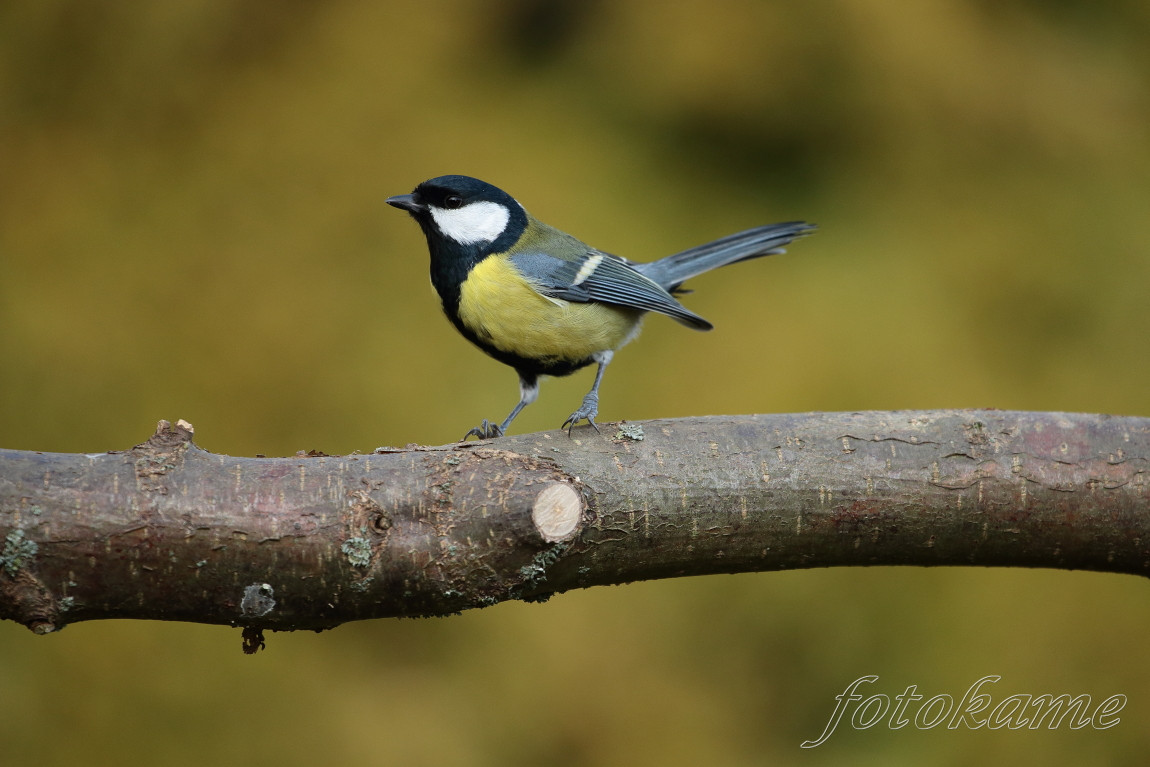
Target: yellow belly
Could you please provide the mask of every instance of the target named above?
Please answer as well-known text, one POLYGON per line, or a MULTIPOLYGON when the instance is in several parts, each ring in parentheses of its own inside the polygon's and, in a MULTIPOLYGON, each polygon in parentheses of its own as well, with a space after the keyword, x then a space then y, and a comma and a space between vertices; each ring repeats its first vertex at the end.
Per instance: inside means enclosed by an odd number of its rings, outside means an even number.
POLYGON ((546 298, 535 291, 505 258, 489 258, 474 267, 461 286, 459 318, 481 340, 503 351, 531 359, 581 361, 600 351, 616 349, 629 341, 638 328, 642 312, 596 303, 578 303, 546 298))

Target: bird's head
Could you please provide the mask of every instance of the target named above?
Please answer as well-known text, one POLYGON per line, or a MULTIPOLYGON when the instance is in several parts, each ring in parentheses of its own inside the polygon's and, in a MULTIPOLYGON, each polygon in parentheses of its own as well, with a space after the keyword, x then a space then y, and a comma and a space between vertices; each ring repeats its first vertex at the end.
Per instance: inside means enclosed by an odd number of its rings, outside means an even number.
POLYGON ((527 225, 527 215, 521 205, 501 189, 475 178, 459 175, 447 175, 428 180, 418 185, 412 193, 387 198, 386 203, 410 213, 421 225, 433 253, 442 248, 455 252, 461 251, 500 252, 513 245, 527 225))

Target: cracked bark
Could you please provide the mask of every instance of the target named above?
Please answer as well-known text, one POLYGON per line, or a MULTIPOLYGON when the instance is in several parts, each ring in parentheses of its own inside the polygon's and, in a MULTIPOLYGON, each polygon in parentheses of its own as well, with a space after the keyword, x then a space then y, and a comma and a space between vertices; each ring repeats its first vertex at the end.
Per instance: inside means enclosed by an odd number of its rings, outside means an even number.
MULTIPOLYGON (((1048 567, 1146 574, 1150 569, 1150 419, 1075 414, 992 411, 923 411, 714 417, 602 425, 603 431, 549 432, 431 448, 411 446, 368 455, 238 458, 213 454, 193 445, 190 425, 161 423, 152 439, 128 451, 77 456, 0 449, 0 614, 43 634, 81 620, 116 618, 183 620, 277 630, 330 628, 346 621, 378 617, 444 615, 509 599, 537 600, 574 588, 677 576, 849 565, 962 565, 1048 567)), ((254 650, 259 632, 245 635, 254 650)))

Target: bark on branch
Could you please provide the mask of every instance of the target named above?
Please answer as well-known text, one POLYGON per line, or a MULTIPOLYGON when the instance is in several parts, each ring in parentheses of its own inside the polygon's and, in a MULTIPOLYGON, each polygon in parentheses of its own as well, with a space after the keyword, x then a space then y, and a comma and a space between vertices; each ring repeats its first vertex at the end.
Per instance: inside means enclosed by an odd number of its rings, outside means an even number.
POLYGON ((602 425, 602 436, 585 429, 535 434, 430 448, 413 446, 368 455, 237 458, 213 454, 193 445, 190 425, 161 422, 154 437, 130 450, 88 456, 0 450, 0 614, 43 634, 81 620, 116 618, 168 619, 281 630, 329 628, 353 619, 440 615, 511 599, 540 600, 569 589, 675 576, 847 565, 962 565, 1048 567, 1147 574, 1150 568, 1150 419, 1076 414, 987 411, 928 411, 714 417, 602 425))

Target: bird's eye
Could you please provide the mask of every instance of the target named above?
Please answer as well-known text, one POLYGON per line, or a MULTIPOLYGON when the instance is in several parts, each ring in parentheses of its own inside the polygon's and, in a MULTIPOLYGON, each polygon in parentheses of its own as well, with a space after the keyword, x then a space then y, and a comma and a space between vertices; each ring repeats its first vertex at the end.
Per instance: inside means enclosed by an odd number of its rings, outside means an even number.
POLYGON ((461 207, 463 203, 462 197, 458 195, 449 195, 444 200, 444 207, 447 209, 457 209, 461 207))

